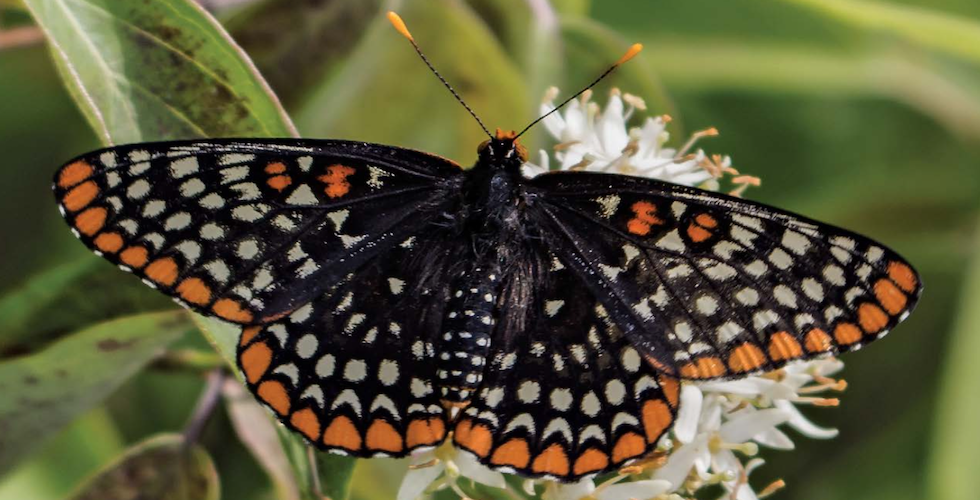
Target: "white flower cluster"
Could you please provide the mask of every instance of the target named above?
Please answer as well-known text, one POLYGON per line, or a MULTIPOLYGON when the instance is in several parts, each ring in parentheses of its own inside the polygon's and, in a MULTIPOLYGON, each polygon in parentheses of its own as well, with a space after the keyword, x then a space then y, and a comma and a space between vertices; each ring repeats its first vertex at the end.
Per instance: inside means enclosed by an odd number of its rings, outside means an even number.
MULTIPOLYGON (((448 440, 440 448, 414 456, 398 493, 398 500, 412 500, 441 489, 451 488, 462 498, 471 498, 474 483, 505 490, 506 497, 551 500, 618 500, 641 499, 675 500, 690 499, 704 486, 720 484, 736 500, 752 500, 763 497, 784 486, 779 480, 757 492, 748 484, 749 474, 764 462, 755 456, 760 446, 785 450, 793 449, 793 441, 778 427, 785 425, 810 438, 832 438, 838 431, 818 427, 803 416, 798 405, 835 406, 837 399, 819 397, 820 392, 844 390, 846 382, 828 377, 844 367, 840 361, 830 358, 789 365, 775 372, 733 380, 682 384, 679 413, 671 431, 663 437, 654 456, 621 470, 619 474, 598 484, 591 477, 569 485, 545 480, 526 480, 522 489, 513 489, 501 474, 480 465, 472 454, 455 449, 448 440)), ((554 159, 561 170, 580 170, 644 176, 680 184, 717 190, 725 176, 732 185, 731 194, 740 195, 749 185, 759 185, 759 178, 738 174, 727 156, 708 156, 700 149, 690 152, 699 138, 718 134, 713 128, 696 133, 679 149, 668 148, 667 116, 647 117, 640 127, 628 128, 627 123, 635 113, 646 109, 642 99, 613 90, 604 110, 590 99, 590 91, 569 103, 564 111, 551 114, 542 123, 558 143, 554 148, 554 159)), ((529 177, 551 170, 551 155, 541 150, 538 164, 528 163, 523 168, 529 177)), ((540 112, 552 112, 557 89, 549 90, 540 112)))

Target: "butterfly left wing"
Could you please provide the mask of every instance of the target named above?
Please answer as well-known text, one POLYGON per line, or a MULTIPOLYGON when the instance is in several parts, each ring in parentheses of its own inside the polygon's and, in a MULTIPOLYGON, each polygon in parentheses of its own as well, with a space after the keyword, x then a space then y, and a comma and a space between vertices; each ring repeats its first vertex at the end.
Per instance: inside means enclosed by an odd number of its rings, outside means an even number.
POLYGON ((55 176, 54 191, 61 210, 74 232, 90 249, 196 312, 243 324, 268 322, 312 300, 324 289, 377 254, 418 231, 441 212, 451 200, 462 172, 457 165, 435 156, 399 148, 346 141, 306 140, 217 140, 135 144, 104 149, 84 155, 62 167, 55 176))
POLYGON ((896 253, 865 237, 767 206, 732 197, 643 178, 591 173, 550 173, 535 177, 529 184, 537 205, 532 211, 552 249, 588 283, 628 338, 662 369, 689 379, 710 379, 778 368, 787 362, 854 350, 882 336, 910 314, 921 290, 920 280, 910 265, 896 253))
MULTIPOLYGON (((566 481, 613 470, 652 452, 661 436, 671 428, 678 405, 679 386, 677 380, 657 371, 630 342, 577 274, 554 257, 547 259, 550 269, 532 273, 536 291, 527 296, 505 285, 499 304, 502 315, 517 314, 526 315, 522 331, 495 333, 490 345, 488 369, 481 385, 454 425, 454 443, 460 448, 474 454, 481 463, 498 470, 566 481)), ((498 324, 508 324, 507 317, 498 324)))
POLYGON ((418 449, 441 444, 448 430, 447 416, 439 402, 433 344, 440 331, 449 291, 443 284, 449 264, 444 256, 453 254, 448 240, 436 238, 430 232, 409 238, 366 264, 308 304, 281 319, 263 325, 244 328, 238 351, 238 364, 250 390, 267 405, 284 425, 298 432, 319 449, 359 457, 383 456, 400 457, 418 449))

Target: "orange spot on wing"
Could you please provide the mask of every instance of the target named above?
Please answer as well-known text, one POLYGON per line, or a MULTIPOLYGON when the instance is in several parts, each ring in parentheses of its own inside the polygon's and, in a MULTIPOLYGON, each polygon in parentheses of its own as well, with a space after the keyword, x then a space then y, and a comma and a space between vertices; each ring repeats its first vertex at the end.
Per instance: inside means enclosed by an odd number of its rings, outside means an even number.
POLYGON ((272 162, 267 165, 264 169, 266 173, 271 174, 280 174, 286 171, 286 166, 281 162, 272 162))
POLYGON ((312 441, 319 440, 321 425, 318 417, 311 409, 307 408, 295 412, 291 415, 290 424, 312 441))
POLYGON ((767 360, 765 355, 756 345, 746 342, 738 347, 729 355, 728 362, 728 366, 733 372, 740 373, 755 370, 761 367, 767 360))
POLYGON ((858 310, 858 316, 861 327, 867 334, 875 334, 882 330, 888 323, 889 319, 887 314, 879 307, 871 303, 863 303, 858 310))
POLYGON ((682 377, 694 379, 715 377, 723 375, 726 371, 723 363, 718 358, 712 357, 702 357, 688 363, 680 368, 680 373, 682 377))
POLYGON ((661 388, 671 407, 677 407, 680 388, 677 379, 672 377, 667 377, 662 375, 658 377, 661 388))
POLYGON ((105 253, 114 253, 119 251, 122 247, 124 243, 123 239, 120 234, 113 232, 106 232, 98 235, 94 241, 96 248, 105 253))
POLYGON ((644 454, 646 450, 646 443, 643 437, 633 432, 629 432, 621 436, 617 441, 613 449, 612 458, 614 463, 619 463, 625 460, 644 454))
POLYGON ((793 359, 802 356, 802 348, 795 338, 786 332, 782 331, 774 334, 769 338, 769 357, 776 361, 793 359))
POLYGON ((431 418, 429 419, 416 419, 409 423, 406 434, 406 447, 413 448, 419 446, 435 445, 443 440, 445 436, 445 427, 443 421, 437 418, 431 418))
POLYGON ((650 225, 639 220, 635 219, 631 219, 627 224, 627 228, 630 233, 638 235, 643 236, 647 235, 650 231, 651 228, 650 225))
POLYGON ((642 411, 642 416, 644 428, 644 432, 648 443, 655 443, 660 436, 673 423, 673 417, 667 404, 661 400, 648 400, 643 404, 642 411))
POLYGON ((239 360, 247 381, 254 384, 265 374, 271 364, 273 353, 271 349, 265 342, 256 342, 241 353, 239 360))
POLYGON ((662 225, 663 221, 655 215, 657 209, 656 205, 646 201, 639 201, 630 206, 635 215, 627 224, 627 230, 631 233, 643 236, 650 232, 651 226, 656 225, 662 225))
POLYGON ((907 265, 901 262, 893 261, 888 264, 888 275, 895 283, 905 291, 911 293, 917 286, 918 280, 913 270, 907 265))
POLYGON ((220 317, 231 322, 248 323, 253 319, 252 313, 242 307, 240 303, 232 299, 226 298, 217 300, 212 306, 212 310, 220 317))
POLYGON ((573 469, 573 474, 580 475, 591 472, 605 469, 609 464, 609 459, 608 455, 599 450, 594 448, 590 448, 583 452, 576 460, 573 469))
POLYGON ((178 268, 176 263, 171 257, 164 257, 156 260, 149 264, 144 271, 147 277, 151 280, 162 285, 171 286, 175 282, 178 275, 178 268))
POLYGON ((104 226, 107 215, 107 210, 102 207, 92 207, 82 212, 76 217, 74 222, 75 226, 79 232, 87 236, 92 236, 101 230, 104 226))
POLYGON ((87 206, 98 194, 100 190, 98 186, 95 182, 90 180, 83 183, 71 189, 63 198, 62 202, 66 209, 72 212, 75 212, 87 206))
POLYGON ((709 214, 703 213, 695 216, 695 221, 697 224, 706 228, 715 228, 717 225, 717 220, 709 214))
POLYGON ((550 474, 561 477, 568 475, 570 467, 569 458, 565 450, 560 444, 554 443, 547 448, 536 457, 531 466, 531 470, 536 473, 545 474, 550 474))
POLYGON ((481 424, 473 425, 473 420, 467 419, 456 425, 454 438, 455 442, 479 456, 484 458, 488 455, 492 445, 492 435, 489 429, 485 426, 481 424))
POLYGON ((397 432, 391 424, 384 420, 376 419, 371 425, 367 432, 365 441, 368 449, 385 451, 395 453, 402 451, 404 447, 403 437, 397 432))
POLYGON ((242 329, 239 346, 243 346, 246 345, 261 331, 262 327, 257 325, 255 326, 250 326, 242 329))
POLYGON ((890 280, 882 278, 877 281, 874 286, 874 291, 877 299, 888 313, 892 315, 896 315, 903 311, 907 304, 907 296, 896 286, 890 280))
POLYGON ((704 241, 708 239, 712 236, 711 232, 693 223, 689 225, 687 230, 687 234, 692 241, 699 243, 704 241))
POLYGON ((362 439, 360 434, 350 419, 345 416, 337 416, 330 424, 324 432, 322 441, 325 445, 340 448, 351 451, 359 451, 362 445, 362 439))
POLYGON ((92 175, 93 171, 92 167, 86 161, 76 161, 64 167, 59 175, 58 185, 62 188, 67 188, 75 185, 83 181, 92 175))
POLYGON ((839 344, 848 345, 858 342, 862 336, 861 330, 853 324, 849 323, 841 323, 835 328, 834 337, 839 344))
POLYGON ((261 383, 256 391, 257 395, 278 413, 285 416, 289 411, 290 407, 290 401, 286 390, 282 383, 272 380, 267 380, 261 383))
POLYGON ((270 187, 279 191, 283 190, 287 187, 291 185, 292 181, 290 176, 286 175, 278 175, 268 179, 267 183, 270 187))
POLYGON ((717 227, 717 220, 709 214, 703 213, 696 216, 693 221, 689 226, 687 230, 687 234, 692 241, 699 243, 711 238, 713 234, 710 229, 717 227))
POLYGON ((327 174, 318 177, 319 180, 327 184, 325 192, 329 197, 334 198, 342 197, 348 193, 351 187, 350 183, 345 179, 356 171, 353 168, 338 164, 327 166, 327 174))
POLYGON ((181 297, 186 301, 190 303, 202 306, 210 302, 211 296, 211 289, 199 278, 193 277, 185 279, 178 285, 177 290, 181 297))
POLYGON ((831 349, 832 343, 830 336, 827 333, 820 329, 812 329, 805 335, 805 347, 808 352, 813 353, 825 352, 831 349))
POLYGON ((528 444, 526 440, 521 438, 513 438, 497 448, 490 460, 491 463, 497 465, 507 465, 519 468, 526 468, 530 460, 530 454, 528 444))
POLYGON ((122 251, 119 256, 122 263, 136 269, 143 267, 146 263, 148 259, 148 252, 146 248, 141 246, 131 246, 122 251))

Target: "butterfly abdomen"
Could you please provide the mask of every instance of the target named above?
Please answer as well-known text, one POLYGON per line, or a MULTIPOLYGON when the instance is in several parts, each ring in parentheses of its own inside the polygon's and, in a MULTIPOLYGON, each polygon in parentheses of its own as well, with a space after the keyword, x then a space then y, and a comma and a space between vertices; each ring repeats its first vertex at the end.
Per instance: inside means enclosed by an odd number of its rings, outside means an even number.
POLYGON ((495 306, 499 292, 500 274, 498 265, 475 265, 472 270, 461 275, 454 285, 440 336, 436 344, 437 360, 437 374, 441 400, 450 405, 465 405, 481 382, 490 346, 492 330, 494 326, 495 306))

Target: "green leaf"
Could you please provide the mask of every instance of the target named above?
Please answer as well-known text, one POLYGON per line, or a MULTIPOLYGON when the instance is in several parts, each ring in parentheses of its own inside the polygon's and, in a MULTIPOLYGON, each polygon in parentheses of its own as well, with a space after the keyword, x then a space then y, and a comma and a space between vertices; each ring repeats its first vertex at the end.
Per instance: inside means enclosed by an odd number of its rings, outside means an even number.
POLYGON ((189 328, 183 313, 169 312, 135 316, 106 322, 78 332, 37 353, 0 363, 0 430, 0 473, 4 472, 31 452, 81 413, 95 406, 189 328))
MULTIPOLYGON (((531 106, 531 116, 535 117, 538 112, 537 105, 550 87, 561 84, 562 73, 567 63, 563 57, 558 14, 548 2, 520 0, 474 0, 469 3, 501 42, 511 58, 516 61, 525 77, 526 82, 524 93, 531 106)), ((522 140, 531 152, 539 149, 544 142, 540 134, 531 134, 522 140)))
POLYGON ((224 23, 234 38, 250 56, 280 98, 288 105, 301 103, 312 86, 327 77, 331 71, 343 63, 381 7, 381 0, 334 0, 327 2, 316 0, 262 0, 250 6, 224 23))
POLYGON ((784 3, 800 6, 868 31, 886 33, 943 52, 980 63, 980 26, 978 22, 928 9, 904 6, 872 1, 818 0, 780 0, 784 3))
MULTIPOLYGON (((574 87, 562 89, 562 97, 578 90, 583 86, 593 80, 621 57, 629 47, 630 43, 608 27, 587 18, 562 18, 561 30, 566 47, 565 56, 566 60, 571 61, 568 65, 569 75, 565 81, 575 82, 574 87)), ((655 60, 642 53, 618 69, 596 89, 601 96, 603 88, 618 87, 625 91, 643 98, 652 114, 666 114, 676 115, 673 105, 657 75, 655 60)), ((605 95, 597 101, 605 105, 605 95)))
POLYGON ((930 497, 946 500, 974 500, 980 488, 980 476, 976 472, 980 456, 980 400, 977 396, 977 389, 980 385, 980 365, 975 361, 980 349, 980 310, 977 306, 980 301, 980 256, 974 255, 965 279, 965 287, 960 298, 958 316, 953 327, 945 357, 933 433, 931 457, 928 470, 928 482, 930 497))
POLYGON ((222 388, 226 409, 236 434, 242 443, 266 472, 274 485, 277 500, 300 500, 298 485, 290 463, 284 451, 277 433, 277 426, 271 420, 269 414, 238 381, 227 379, 222 388))
POLYGON ((121 2, 114 0, 24 0, 36 21, 46 34, 57 64, 74 98, 103 142, 108 144, 168 139, 231 136, 294 136, 294 128, 275 97, 249 60, 211 16, 194 2, 187 0, 162 0, 151 2, 121 2))
POLYGON ((186 443, 182 436, 169 434, 151 437, 129 449, 112 464, 89 480, 77 493, 71 496, 71 500, 218 500, 220 490, 217 472, 208 452, 198 445, 186 443))
MULTIPOLYGON (((346 65, 334 76, 320 86, 295 118, 306 136, 341 137, 400 145, 433 152, 456 160, 465 166, 475 159, 477 145, 486 138, 476 123, 440 84, 413 52, 410 44, 395 31, 385 18, 377 17, 346 65)), ((523 126, 531 115, 525 96, 525 83, 513 61, 508 58, 500 43, 482 21, 464 2, 445 0, 408 1, 399 11, 426 55, 491 129, 496 126, 507 129, 523 126)))
POLYGON ((351 458, 327 453, 317 453, 315 460, 321 485, 323 495, 333 500, 345 500, 349 497, 350 489, 350 481, 357 461, 351 458))
POLYGON ((980 93, 971 79, 961 78, 932 61, 923 61, 898 52, 873 51, 869 52, 829 50, 794 44, 783 45, 740 43, 734 40, 726 41, 685 40, 681 41, 646 40, 646 54, 670 87, 683 89, 688 92, 731 91, 746 91, 763 95, 782 94, 850 96, 869 95, 893 99, 937 120, 950 130, 968 138, 980 137, 980 93))
POLYGON ((0 299, 0 353, 10 344, 26 339, 29 334, 29 325, 36 315, 46 307, 56 302, 66 287, 88 272, 93 267, 94 259, 80 259, 57 267, 34 277, 21 287, 10 292, 0 299))

